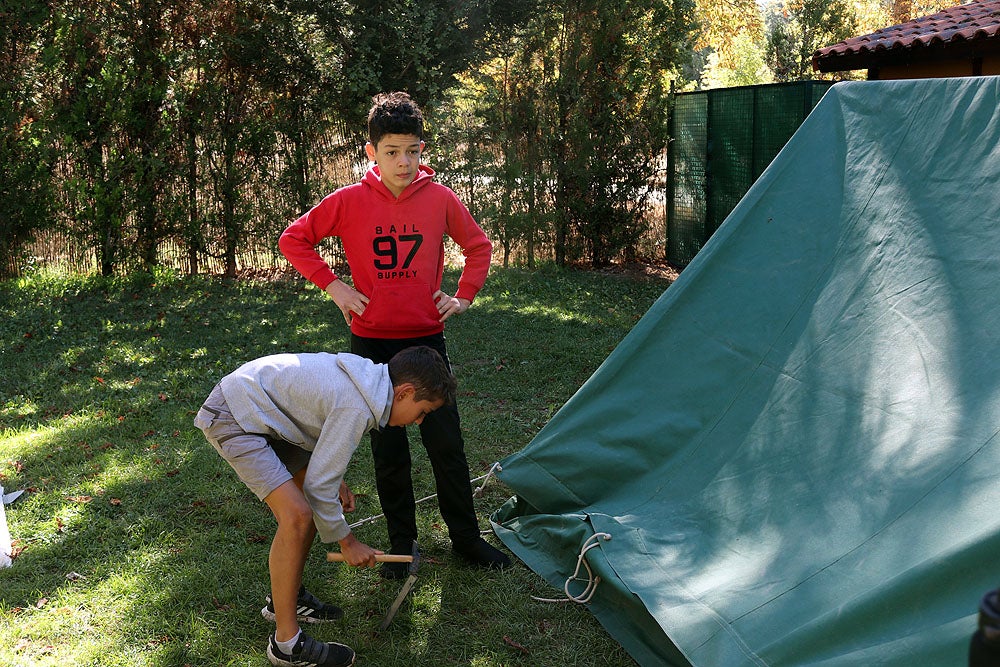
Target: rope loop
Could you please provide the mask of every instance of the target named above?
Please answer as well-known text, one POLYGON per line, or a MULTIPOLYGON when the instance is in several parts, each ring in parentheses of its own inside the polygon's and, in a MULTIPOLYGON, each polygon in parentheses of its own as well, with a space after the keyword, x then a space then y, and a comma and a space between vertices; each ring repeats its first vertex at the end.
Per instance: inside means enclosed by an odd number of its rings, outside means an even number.
POLYGON ((595 577, 589 564, 584 557, 588 551, 601 545, 598 540, 610 541, 612 537, 609 533, 598 532, 588 538, 582 546, 578 556, 575 572, 565 581, 564 588, 566 598, 553 599, 530 596, 536 601, 553 603, 574 602, 580 604, 585 604, 591 600, 601 580, 599 576, 595 577), (585 588, 578 595, 573 595, 570 591, 571 582, 587 580, 585 588), (581 566, 587 571, 586 579, 579 577, 581 566))

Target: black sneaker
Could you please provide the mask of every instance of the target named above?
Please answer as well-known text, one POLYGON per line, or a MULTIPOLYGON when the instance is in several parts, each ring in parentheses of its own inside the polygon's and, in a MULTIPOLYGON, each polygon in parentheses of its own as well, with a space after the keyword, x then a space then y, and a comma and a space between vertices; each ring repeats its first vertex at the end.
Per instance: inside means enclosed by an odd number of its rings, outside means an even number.
POLYGON ((475 567, 487 569, 503 569, 511 564, 510 558, 505 554, 488 543, 481 536, 477 541, 467 545, 453 545, 453 551, 469 564, 475 567))
MULTIPOLYGON (((336 606, 322 602, 301 586, 297 600, 297 620, 301 623, 321 623, 339 620, 343 615, 343 610, 336 606)), ((269 592, 266 597, 266 605, 261 611, 262 616, 268 620, 274 622, 275 618, 273 602, 269 592)))
POLYGON ((291 654, 284 654, 277 645, 274 635, 270 635, 267 650, 267 655, 272 665, 290 667, 347 667, 354 664, 355 658, 355 652, 347 646, 332 642, 324 643, 316 640, 302 632, 291 654))

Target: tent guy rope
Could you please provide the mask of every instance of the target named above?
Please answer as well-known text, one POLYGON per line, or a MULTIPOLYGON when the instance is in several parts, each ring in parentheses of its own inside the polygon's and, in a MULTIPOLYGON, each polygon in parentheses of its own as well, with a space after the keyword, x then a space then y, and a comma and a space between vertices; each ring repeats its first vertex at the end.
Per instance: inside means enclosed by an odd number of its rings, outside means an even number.
POLYGON ((606 541, 613 539, 609 533, 598 532, 588 538, 584 543, 578 556, 576 570, 566 581, 564 587, 566 598, 551 599, 531 596, 535 601, 552 603, 573 602, 585 605, 593 596, 601 579, 598 575, 596 578, 584 556, 590 549, 600 546, 599 539, 606 541), (584 581, 579 576, 581 565, 587 570, 587 585, 579 595, 570 594, 570 586, 573 581, 584 581))
MULTIPOLYGON (((495 462, 486 474, 470 480, 470 484, 483 480, 483 484, 476 488, 473 494, 477 498, 482 496, 483 491, 495 472, 501 472, 502 468, 498 462, 495 462)), ((349 526, 352 530, 358 527, 372 523, 385 516, 382 514, 377 514, 354 523, 349 526)), ((432 494, 416 501, 416 505, 430 500, 437 497, 437 494, 432 494)))

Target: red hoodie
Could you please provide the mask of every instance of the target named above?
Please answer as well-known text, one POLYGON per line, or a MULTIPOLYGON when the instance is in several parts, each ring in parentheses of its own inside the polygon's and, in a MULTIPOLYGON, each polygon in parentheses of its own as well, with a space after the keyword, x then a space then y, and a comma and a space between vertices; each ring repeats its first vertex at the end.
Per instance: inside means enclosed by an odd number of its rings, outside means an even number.
POLYGON ((322 290, 337 278, 315 248, 326 236, 340 237, 351 273, 354 289, 370 298, 363 314, 352 316, 351 332, 359 336, 377 338, 414 338, 438 333, 445 329, 431 295, 441 287, 444 261, 444 237, 449 236, 462 250, 466 261, 454 296, 472 301, 484 283, 489 269, 492 249, 490 241, 452 190, 433 181, 434 170, 421 164, 418 174, 397 199, 381 181, 377 165, 371 167, 360 182, 335 191, 288 227, 279 238, 279 249, 299 272, 322 290))

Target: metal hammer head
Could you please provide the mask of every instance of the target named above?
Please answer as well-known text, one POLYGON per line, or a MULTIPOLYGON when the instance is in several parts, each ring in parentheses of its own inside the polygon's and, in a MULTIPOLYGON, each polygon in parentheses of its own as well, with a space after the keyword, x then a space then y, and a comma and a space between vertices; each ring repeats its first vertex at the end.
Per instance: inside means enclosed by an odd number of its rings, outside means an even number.
POLYGON ((409 563, 408 570, 409 575, 415 576, 419 565, 420 557, 418 549, 418 545, 415 539, 412 546, 412 561, 409 563))

